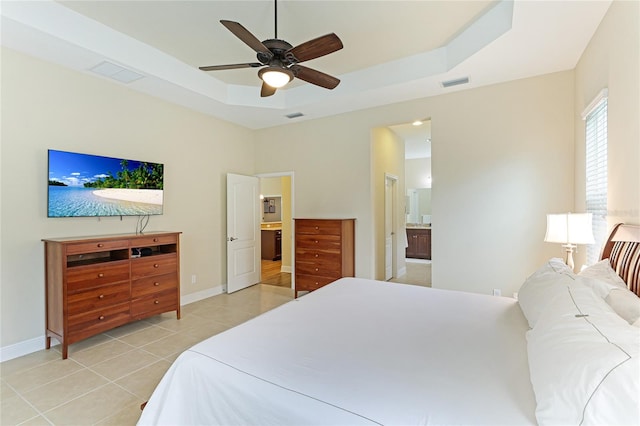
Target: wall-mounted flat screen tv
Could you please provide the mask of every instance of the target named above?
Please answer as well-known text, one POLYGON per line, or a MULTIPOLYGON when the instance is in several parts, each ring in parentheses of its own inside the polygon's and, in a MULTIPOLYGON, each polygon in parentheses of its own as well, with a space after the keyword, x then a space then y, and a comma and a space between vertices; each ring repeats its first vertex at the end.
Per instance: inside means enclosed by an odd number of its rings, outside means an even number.
POLYGON ((48 217, 134 216, 163 214, 163 190, 164 164, 54 150, 48 150, 48 217))

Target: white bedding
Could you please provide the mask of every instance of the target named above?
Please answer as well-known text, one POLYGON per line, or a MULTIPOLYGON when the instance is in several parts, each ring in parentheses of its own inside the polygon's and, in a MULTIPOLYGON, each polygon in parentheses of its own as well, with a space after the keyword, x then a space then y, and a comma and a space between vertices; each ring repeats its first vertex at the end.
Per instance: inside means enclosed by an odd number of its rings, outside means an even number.
POLYGON ((527 322, 516 301, 512 299, 353 278, 344 278, 198 344, 186 351, 177 359, 156 389, 143 412, 138 424, 217 424, 224 425, 255 424, 264 425, 341 424, 429 425, 456 424, 514 425, 535 424, 535 400, 529 376, 526 338, 527 322))

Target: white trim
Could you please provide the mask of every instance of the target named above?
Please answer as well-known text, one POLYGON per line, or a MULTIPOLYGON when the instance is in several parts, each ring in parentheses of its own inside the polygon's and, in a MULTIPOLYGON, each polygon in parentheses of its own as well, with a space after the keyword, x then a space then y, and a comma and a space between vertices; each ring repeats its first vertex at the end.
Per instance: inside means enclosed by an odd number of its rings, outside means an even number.
POLYGON ((281 273, 292 273, 292 267, 290 266, 281 266, 281 273))
POLYGON ((3 362, 45 349, 46 343, 45 336, 43 335, 38 337, 0 348, 0 362, 3 362))
POLYGON ((224 287, 221 285, 219 285, 208 289, 186 295, 181 295, 181 300, 180 305, 182 306, 190 304, 211 297, 224 293, 224 287))
POLYGON ((588 105, 583 111, 581 115, 582 120, 586 120, 587 116, 596 108, 601 101, 608 98, 608 88, 603 88, 596 96, 588 105))

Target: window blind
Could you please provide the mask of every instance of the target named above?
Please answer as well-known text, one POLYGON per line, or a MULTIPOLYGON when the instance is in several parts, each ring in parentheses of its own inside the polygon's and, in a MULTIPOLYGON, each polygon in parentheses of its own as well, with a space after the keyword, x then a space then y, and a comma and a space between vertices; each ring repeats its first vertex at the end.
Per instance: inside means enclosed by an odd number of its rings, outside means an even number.
POLYGON ((586 137, 586 211, 592 214, 592 222, 595 244, 587 246, 587 265, 596 263, 600 254, 600 250, 607 236, 607 106, 607 100, 606 91, 603 91, 604 95, 599 95, 597 102, 590 105, 591 109, 585 115, 586 137))

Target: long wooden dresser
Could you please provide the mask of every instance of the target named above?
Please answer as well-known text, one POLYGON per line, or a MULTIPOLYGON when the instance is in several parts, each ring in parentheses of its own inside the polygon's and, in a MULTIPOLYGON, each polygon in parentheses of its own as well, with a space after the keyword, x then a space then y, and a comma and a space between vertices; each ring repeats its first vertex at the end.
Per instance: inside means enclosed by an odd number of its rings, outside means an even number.
POLYGON ((45 246, 46 302, 46 348, 50 349, 52 336, 62 344, 62 359, 68 358, 68 345, 127 323, 162 313, 175 310, 178 320, 180 316, 179 232, 154 232, 146 234, 128 234, 73 238, 43 239, 45 246))
POLYGON ((353 277, 355 272, 355 219, 295 219, 295 298, 300 291, 313 291, 342 277, 353 277))

